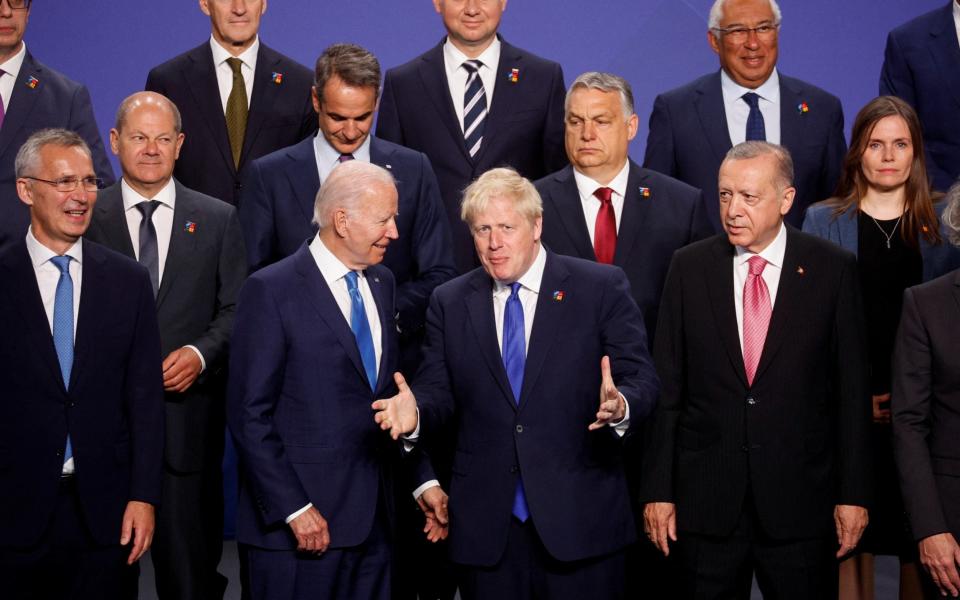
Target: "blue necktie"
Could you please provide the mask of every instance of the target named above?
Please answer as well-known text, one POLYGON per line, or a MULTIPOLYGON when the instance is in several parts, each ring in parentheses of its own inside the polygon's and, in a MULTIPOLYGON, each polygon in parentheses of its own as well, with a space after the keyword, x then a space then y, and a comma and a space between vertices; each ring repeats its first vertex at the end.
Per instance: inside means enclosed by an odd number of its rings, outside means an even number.
POLYGON ((363 300, 358 287, 358 274, 354 271, 349 271, 345 277, 351 300, 351 328, 356 339, 364 368, 369 383, 372 390, 376 388, 377 374, 376 356, 369 323, 365 311, 363 300))
MULTIPOLYGON (((506 302, 504 314, 502 344, 502 358, 510 385, 513 392, 515 402, 519 404, 521 390, 524 376, 525 356, 525 331, 523 307, 518 294, 521 284, 515 281, 511 286, 511 293, 506 302)), ((518 477, 512 512, 517 519, 524 522, 530 517, 521 475, 518 477)))
POLYGON ((759 107, 759 97, 756 93, 748 92, 741 97, 750 107, 746 128, 746 141, 758 140, 759 141, 766 141, 764 119, 759 107))
POLYGON ((468 73, 464 98, 464 136, 466 148, 471 158, 475 157, 479 151, 482 143, 484 123, 487 112, 487 101, 482 80, 478 72, 483 63, 478 60, 467 60, 462 65, 468 73))
MULTIPOLYGON (((73 299, 73 283, 69 272, 70 256, 57 256, 50 259, 53 264, 60 270, 60 276, 56 287, 53 320, 53 339, 65 388, 69 389, 70 380, 74 355, 74 322, 73 299)), ((73 457, 71 440, 68 433, 64 456, 64 464, 73 457)))

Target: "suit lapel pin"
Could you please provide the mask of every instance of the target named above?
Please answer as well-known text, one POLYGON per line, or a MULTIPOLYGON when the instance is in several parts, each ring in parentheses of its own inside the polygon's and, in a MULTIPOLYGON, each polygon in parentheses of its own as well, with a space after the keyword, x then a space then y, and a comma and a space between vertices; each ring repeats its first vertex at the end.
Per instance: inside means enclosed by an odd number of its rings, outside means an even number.
POLYGON ((188 233, 193 234, 196 230, 196 223, 191 221, 186 221, 184 228, 184 231, 188 233))
POLYGON ((808 112, 809 112, 809 107, 807 103, 805 102, 800 102, 802 103, 798 104, 797 109, 798 113, 802 115, 808 112))
POLYGON ((377 276, 373 277, 373 281, 376 283, 378 283, 380 282, 379 277, 375 277, 377 276))
POLYGON ((805 275, 805 271, 803 267, 802 266, 798 266, 796 272, 801 276, 805 275))
POLYGON ((391 170, 393 165, 387 164, 383 166, 389 170, 391 170))
POLYGON ((519 80, 519 72, 520 74, 519 68, 512 68, 508 75, 507 74, 507 79, 512 83, 517 83, 519 80))
POLYGON ((39 84, 39 80, 35 77, 33 76, 29 76, 31 77, 28 77, 25 83, 30 89, 35 89, 37 88, 39 84))
POLYGON ((558 291, 554 291, 552 295, 552 299, 556 302, 562 302, 564 298, 565 293, 561 290, 556 290, 558 291))
POLYGON ((642 197, 647 198, 651 196, 650 188, 641 186, 637 189, 642 197))
POLYGON ((274 84, 279 85, 282 83, 283 78, 283 74, 279 72, 273 72, 271 76, 272 80, 274 84))

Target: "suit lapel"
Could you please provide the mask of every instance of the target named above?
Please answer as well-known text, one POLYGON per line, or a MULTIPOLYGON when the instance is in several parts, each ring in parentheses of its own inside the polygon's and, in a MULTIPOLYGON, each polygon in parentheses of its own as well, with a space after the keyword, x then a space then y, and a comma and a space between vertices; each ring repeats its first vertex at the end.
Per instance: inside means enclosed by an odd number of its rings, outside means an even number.
MULTIPOLYGON (((102 250, 93 244, 83 241, 83 269, 80 300, 77 320, 74 359, 70 384, 71 389, 75 389, 78 378, 84 374, 84 367, 90 356, 97 353, 96 339, 104 332, 101 324, 103 312, 100 308, 109 304, 106 295, 111 288, 107 275, 103 272, 102 265, 105 258, 102 250)), ((95 378, 97 373, 91 373, 95 378)))
POLYGON ((471 284, 473 289, 469 295, 464 298, 471 325, 477 340, 477 346, 492 375, 503 393, 503 398, 513 410, 518 409, 507 377, 499 346, 496 329, 496 323, 493 310, 492 289, 492 284, 488 275, 480 269, 471 274, 472 279, 471 284))
POLYGON ((520 104, 519 100, 527 81, 521 77, 515 84, 500 75, 508 72, 515 67, 522 73, 524 69, 523 57, 520 50, 501 40, 501 51, 498 65, 496 65, 494 75, 495 87, 484 126, 483 139, 480 150, 474 160, 478 165, 495 139, 497 135, 503 128, 503 120, 520 104))
MULTIPOLYGON (((639 166, 630 161, 629 175, 618 232, 614 260, 615 265, 625 267, 630 259, 633 246, 637 240, 638 234, 643 231, 644 224, 649 211, 650 197, 643 197, 639 191, 646 181, 648 175, 642 174, 639 166)), ((650 190, 651 197, 660 190, 650 190)))
POLYGON ((98 227, 107 246, 136 261, 136 254, 132 245, 123 204, 121 185, 119 181, 113 185, 99 192, 95 209, 95 215, 94 226, 98 227))
POLYGON ((786 78, 781 74, 779 76, 781 100, 780 105, 781 139, 781 145, 795 149, 803 147, 805 120, 807 116, 796 108, 804 101, 802 90, 793 86, 793 81, 786 78))
POLYGON ((191 91, 195 102, 205 124, 210 130, 211 137, 216 143, 222 159, 227 163, 231 172, 235 171, 234 164, 227 131, 225 118, 219 91, 212 53, 209 43, 205 43, 190 53, 190 63, 182 72, 185 87, 191 91))
POLYGON ((728 151, 732 146, 725 112, 719 72, 697 89, 698 96, 695 101, 697 114, 703 130, 717 161, 722 161, 728 151))
POLYGON ((554 206, 560 222, 577 252, 577 256, 584 259, 595 261, 596 257, 594 249, 589 237, 589 232, 585 220, 582 206, 572 167, 568 166, 554 176, 557 184, 546 201, 551 202, 554 206))
MULTIPOLYGON (((790 315, 800 314, 803 303, 808 301, 804 291, 805 279, 801 267, 810 268, 810 265, 803 265, 801 253, 794 231, 787 227, 787 244, 775 302, 765 342, 754 378, 754 383, 758 380, 776 355, 788 333, 790 315)), ((794 318, 793 323, 802 327, 803 325, 794 318)))
POLYGON ((720 337, 734 371, 745 387, 747 383, 737 322, 733 285, 733 248, 724 236, 717 236, 712 246, 711 261, 703 266, 709 292, 709 300, 720 337))
POLYGON ((10 144, 16 137, 20 129, 29 123, 29 118, 46 84, 43 69, 33 58, 29 51, 25 55, 17 80, 14 84, 13 89, 0 132, 0 157, 10 150, 16 152, 20 148, 9 148, 10 144), (35 87, 31 87, 30 82, 36 81, 35 87))
POLYGON ((841 247, 855 254, 858 254, 858 230, 857 209, 852 206, 842 214, 837 216, 835 220, 838 230, 838 242, 841 247))
POLYGON ((280 56, 269 48, 261 43, 257 60, 249 107, 247 124, 241 153, 240 164, 241 169, 247 162, 251 148, 265 120, 271 115, 283 85, 275 83, 272 75, 280 61, 280 56))
POLYGON ((208 224, 203 221, 196 205, 183 186, 175 181, 175 201, 172 228, 170 234, 170 239, 161 282, 157 297, 157 306, 161 306, 182 269, 187 268, 190 263, 190 259, 195 253, 198 237, 211 233, 204 228, 208 224), (191 232, 188 223, 194 224, 191 232))
POLYGON ((563 284, 569 274, 565 267, 557 262, 553 254, 547 253, 546 262, 538 296, 536 310, 525 365, 523 385, 521 389, 520 410, 524 408, 530 397, 530 392, 540 375, 550 349, 554 347, 554 341, 562 323, 568 303, 553 301, 552 291, 563 289, 563 284))
POLYGON ((958 305, 958 309, 960 309, 960 269, 955 274, 954 279, 953 296, 958 305))
POLYGON ((319 175, 316 165, 316 158, 313 143, 313 137, 309 137, 291 148, 287 153, 287 157, 290 159, 285 170, 285 174, 294 193, 292 201, 297 204, 305 220, 309 223, 313 221, 315 198, 320 186, 319 175))
POLYGON ((461 127, 457 119, 447 80, 443 55, 443 41, 439 45, 424 56, 418 70, 421 78, 423 91, 433 104, 442 124, 446 127, 463 157, 468 162, 472 160, 466 150, 461 127))
POLYGON ((931 59, 937 66, 940 77, 950 91, 955 101, 960 105, 960 70, 956 69, 960 61, 960 46, 958 42, 952 12, 952 1, 950 6, 943 10, 943 16, 939 21, 939 26, 930 32, 931 38, 929 44, 931 59))

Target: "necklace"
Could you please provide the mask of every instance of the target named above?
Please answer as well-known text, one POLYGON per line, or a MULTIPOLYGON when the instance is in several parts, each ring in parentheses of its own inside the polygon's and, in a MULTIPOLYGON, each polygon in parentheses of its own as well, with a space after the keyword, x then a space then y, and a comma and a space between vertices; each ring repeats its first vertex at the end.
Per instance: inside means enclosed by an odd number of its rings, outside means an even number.
POLYGON ((875 218, 867 213, 885 238, 886 242, 886 248, 889 249, 891 248, 891 242, 892 238, 895 233, 897 228, 901 221, 902 217, 902 213, 897 219, 890 233, 888 234, 875 218))

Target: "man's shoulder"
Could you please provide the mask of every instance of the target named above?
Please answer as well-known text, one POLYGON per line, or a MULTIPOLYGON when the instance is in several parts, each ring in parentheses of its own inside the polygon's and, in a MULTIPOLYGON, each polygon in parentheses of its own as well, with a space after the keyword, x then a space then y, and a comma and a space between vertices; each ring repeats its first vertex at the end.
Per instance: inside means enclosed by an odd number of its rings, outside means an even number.
POLYGON ((545 176, 533 182, 536 189, 541 195, 550 194, 566 186, 572 185, 576 189, 576 184, 573 175, 573 166, 567 165, 561 169, 545 176))
POLYGON ((197 60, 208 58, 212 61, 212 54, 210 50, 209 41, 205 41, 199 45, 173 57, 157 65, 150 70, 148 78, 174 73, 197 60))
POLYGON ((921 42, 929 38, 929 34, 933 31, 937 31, 948 25, 953 31, 952 2, 950 6, 942 6, 920 15, 898 26, 890 32, 890 36, 901 42, 909 40, 921 42))
POLYGON ((657 99, 670 103, 675 103, 688 102, 699 95, 703 94, 707 90, 714 86, 719 93, 720 89, 720 81, 719 70, 699 77, 687 83, 674 88, 660 94, 657 99))
POLYGON ((812 106, 815 102, 818 108, 815 114, 823 114, 825 109, 829 109, 833 111, 838 111, 842 110, 842 106, 838 97, 831 93, 813 84, 800 79, 795 78, 780 74, 780 86, 804 97, 805 102, 809 101, 812 106))
MULTIPOLYGON (((680 202, 691 207, 700 200, 701 190, 687 183, 658 171, 643 167, 631 160, 630 163, 631 179, 636 177, 638 181, 648 185, 640 186, 644 188, 658 188, 668 190, 670 202, 680 202)), ((656 202, 657 196, 651 194, 650 199, 656 202)))
POLYGON ((279 173, 278 169, 285 165, 294 163, 301 164, 313 164, 315 169, 315 157, 313 149, 313 134, 295 144, 278 149, 255 159, 250 163, 267 176, 272 173, 279 173))
POLYGON ((398 170, 405 171, 409 169, 416 169, 418 173, 422 170, 424 162, 429 162, 428 158, 421 152, 381 138, 371 135, 371 160, 374 154, 389 158, 390 162, 388 167, 392 170, 398 170))
POLYGON ((809 233, 803 232, 788 225, 787 230, 788 237, 787 242, 788 248, 792 245, 801 253, 806 256, 813 256, 818 264, 842 267, 847 263, 856 263, 855 255, 834 242, 809 233))
POLYGON ((28 51, 21 69, 19 77, 22 81, 36 71, 41 93, 45 91, 60 94, 72 94, 86 86, 70 78, 61 72, 38 60, 28 51))
POLYGON ((282 72, 277 72, 282 75, 283 83, 291 83, 287 80, 294 79, 297 84, 307 81, 312 87, 314 75, 313 71, 296 60, 281 53, 261 42, 258 57, 258 67, 261 59, 266 61, 268 65, 273 64, 278 64, 285 70, 282 72))
POLYGON ((520 58, 524 60, 527 69, 557 70, 561 69, 560 63, 543 57, 525 49, 512 45, 505 41, 501 41, 501 61, 505 58, 509 60, 515 58, 520 58))
POLYGON ((129 284, 129 282, 141 279, 149 281, 149 274, 145 267, 133 259, 104 245, 83 237, 83 246, 85 270, 90 266, 108 273, 111 281, 121 287, 129 284))
POLYGON ((411 77, 415 76, 421 64, 425 61, 440 61, 441 68, 443 59, 442 48, 442 39, 440 44, 434 45, 422 53, 407 61, 389 69, 386 72, 386 78, 395 81, 404 81, 411 77))
POLYGON ((236 211, 234 206, 214 197, 195 190, 184 185, 178 181, 174 180, 177 202, 185 201, 189 203, 192 207, 201 212, 206 216, 218 220, 228 220, 236 211))

